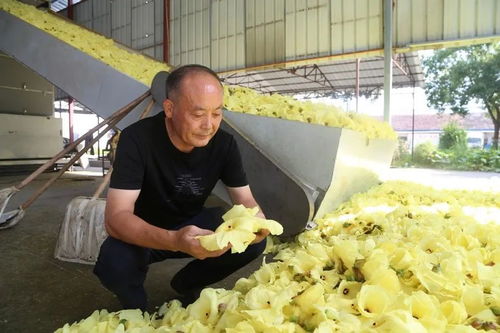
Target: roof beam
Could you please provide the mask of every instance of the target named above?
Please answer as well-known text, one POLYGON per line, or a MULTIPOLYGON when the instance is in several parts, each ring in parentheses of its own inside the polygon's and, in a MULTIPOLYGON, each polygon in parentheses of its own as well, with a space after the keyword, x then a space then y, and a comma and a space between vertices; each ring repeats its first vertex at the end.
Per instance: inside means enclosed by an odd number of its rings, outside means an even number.
POLYGON ((313 66, 307 65, 290 69, 286 69, 285 71, 293 75, 301 77, 312 82, 317 83, 326 87, 330 87, 334 91, 334 87, 328 78, 320 69, 317 64, 311 65, 313 66), (296 72, 303 70, 305 72, 302 76, 296 72), (307 71, 309 68, 311 69, 307 74, 307 71))

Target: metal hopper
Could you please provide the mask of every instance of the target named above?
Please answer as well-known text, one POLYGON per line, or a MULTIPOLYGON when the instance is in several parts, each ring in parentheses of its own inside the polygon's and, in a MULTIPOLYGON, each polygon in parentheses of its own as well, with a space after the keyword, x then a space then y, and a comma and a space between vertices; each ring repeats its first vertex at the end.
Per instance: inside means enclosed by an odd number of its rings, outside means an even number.
POLYGON ((225 112, 225 123, 223 128, 234 134, 240 146, 251 186, 264 211, 271 218, 275 218, 285 226, 285 235, 293 235, 303 230, 307 222, 320 218, 348 199, 352 194, 366 190, 379 182, 379 174, 388 169, 396 145, 396 141, 380 139, 369 140, 362 134, 351 130, 267 117, 231 112, 225 112))

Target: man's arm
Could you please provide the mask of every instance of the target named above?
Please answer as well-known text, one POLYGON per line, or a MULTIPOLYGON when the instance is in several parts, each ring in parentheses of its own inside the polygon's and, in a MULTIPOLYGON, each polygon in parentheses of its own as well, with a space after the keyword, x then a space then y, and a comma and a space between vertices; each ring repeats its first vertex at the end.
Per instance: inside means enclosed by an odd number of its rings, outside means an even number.
MULTIPOLYGON (((259 207, 259 211, 256 215, 262 218, 266 218, 264 214, 258 205, 250 189, 249 185, 239 187, 226 187, 229 195, 233 204, 241 204, 248 208, 259 207)), ((256 235, 255 240, 251 243, 257 243, 261 241, 269 235, 269 230, 265 229, 261 229, 256 235)))
POLYGON ((195 237, 201 235, 211 234, 212 231, 204 229, 191 225, 182 228, 178 230, 168 230, 153 226, 134 214, 134 208, 135 202, 139 196, 140 190, 127 190, 110 188, 108 192, 105 214, 105 224, 106 230, 110 236, 131 244, 156 249, 185 252, 196 258, 201 259, 219 256, 229 248, 218 251, 208 251, 203 248, 200 243, 195 237))

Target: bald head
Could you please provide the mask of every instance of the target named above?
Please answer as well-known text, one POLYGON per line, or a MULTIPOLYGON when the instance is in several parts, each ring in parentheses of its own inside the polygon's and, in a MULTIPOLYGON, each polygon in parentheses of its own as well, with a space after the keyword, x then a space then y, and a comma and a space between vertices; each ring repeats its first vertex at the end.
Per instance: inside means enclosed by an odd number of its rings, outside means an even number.
POLYGON ((222 85, 220 79, 216 73, 207 67, 200 65, 194 64, 189 65, 185 65, 177 68, 169 74, 166 83, 166 90, 167 98, 171 99, 175 99, 179 93, 183 91, 186 86, 192 86, 190 85, 198 79, 208 80, 206 81, 210 82, 211 81, 222 88, 222 85))
POLYGON ((187 65, 174 70, 167 79, 167 98, 163 103, 167 132, 171 141, 177 149, 183 152, 190 152, 195 147, 203 147, 207 145, 211 139, 216 133, 222 120, 223 100, 224 91, 221 82, 215 73, 206 67, 198 65, 187 65))

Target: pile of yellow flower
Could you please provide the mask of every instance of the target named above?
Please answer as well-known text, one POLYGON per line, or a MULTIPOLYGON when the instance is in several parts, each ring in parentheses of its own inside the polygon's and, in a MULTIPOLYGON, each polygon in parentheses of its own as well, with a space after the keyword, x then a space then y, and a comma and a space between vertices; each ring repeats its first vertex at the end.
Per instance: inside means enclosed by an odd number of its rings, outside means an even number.
MULTIPOLYGON (((1 0, 0 9, 10 13, 69 44, 85 53, 134 78, 146 85, 150 86, 155 75, 160 71, 171 71, 171 66, 129 50, 110 39, 74 24, 70 21, 61 18, 56 15, 41 11, 32 6, 27 5, 15 0, 1 0)), ((367 116, 350 112, 345 112, 335 107, 327 105, 301 101, 277 94, 269 95, 263 95, 251 89, 237 86, 225 86, 225 106, 228 110, 310 123, 334 127, 347 128, 363 133, 369 138, 381 138, 394 140, 398 137, 389 124, 379 121, 367 116)))
POLYGON ((378 138, 396 140, 397 135, 389 124, 385 122, 378 121, 371 117, 357 113, 351 112, 346 112, 334 106, 318 103, 313 103, 309 101, 300 101, 288 96, 278 95, 280 94, 264 95, 252 89, 238 86, 225 86, 225 106, 228 110, 263 116, 272 117, 334 127, 351 129, 362 133, 371 139, 378 138))
POLYGON ((428 187, 404 182, 387 182, 364 193, 354 195, 351 200, 317 222, 317 227, 298 236, 294 242, 282 245, 273 262, 265 263, 249 277, 238 280, 233 290, 207 288, 203 290, 199 299, 184 309, 177 300, 166 303, 153 315, 143 314, 138 310, 127 310, 111 313, 105 310, 97 311, 79 323, 67 324, 56 332, 228 332, 313 332, 317 333, 342 332, 474 332, 500 329, 500 193, 434 190, 428 187))
POLYGON ((172 68, 167 64, 128 50, 123 46, 119 45, 112 40, 75 24, 56 15, 36 9, 34 6, 28 5, 15 0, 0 0, 0 9, 10 13, 63 41, 87 54, 134 78, 148 86, 150 85, 155 75, 160 71, 168 71, 172 68))

